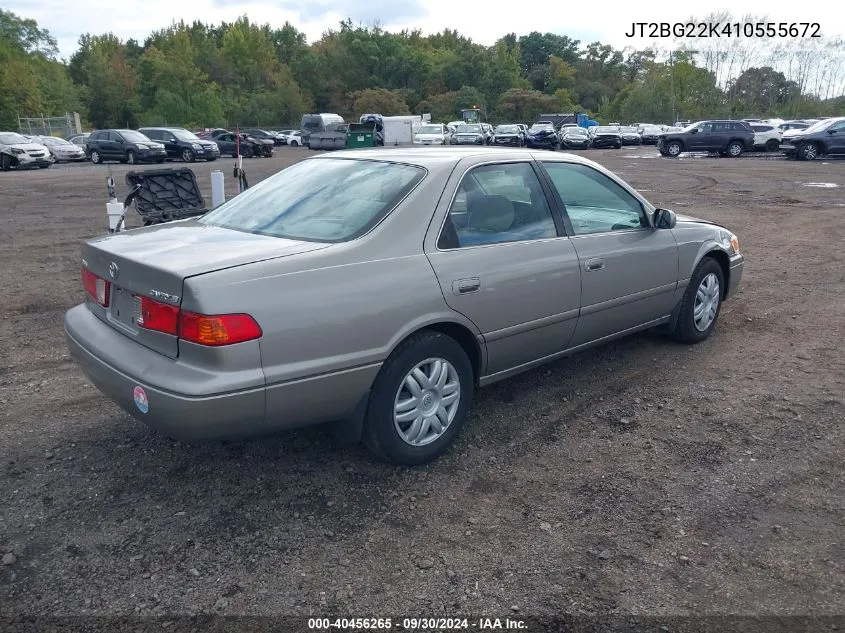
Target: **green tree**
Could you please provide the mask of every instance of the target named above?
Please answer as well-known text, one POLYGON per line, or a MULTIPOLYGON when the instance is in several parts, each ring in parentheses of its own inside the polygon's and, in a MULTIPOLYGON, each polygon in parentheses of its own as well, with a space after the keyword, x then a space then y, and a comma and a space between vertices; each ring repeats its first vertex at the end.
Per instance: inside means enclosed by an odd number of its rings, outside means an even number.
POLYGON ((382 88, 372 88, 354 92, 349 95, 350 103, 349 112, 354 116, 366 113, 377 113, 385 116, 408 115, 410 111, 404 98, 395 92, 382 88))

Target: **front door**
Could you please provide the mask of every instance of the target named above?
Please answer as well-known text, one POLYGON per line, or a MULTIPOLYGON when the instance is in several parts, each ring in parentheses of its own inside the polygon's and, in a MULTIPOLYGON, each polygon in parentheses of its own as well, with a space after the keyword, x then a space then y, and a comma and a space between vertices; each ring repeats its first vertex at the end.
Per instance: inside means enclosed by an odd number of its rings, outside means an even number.
POLYGON ((687 149, 694 152, 709 151, 709 147, 711 143, 712 123, 708 122, 704 122, 694 129, 698 132, 688 134, 687 146, 688 145, 687 149))
POLYGON ((828 136, 828 153, 837 155, 841 155, 845 154, 845 120, 833 124, 826 132, 828 136))
MULTIPOLYGON (((575 329, 580 301, 581 277, 577 255, 559 220, 553 217, 548 198, 531 161, 519 161, 483 165, 473 168, 461 176, 454 198, 443 202, 449 209, 435 246, 425 249, 438 279, 447 304, 473 322, 484 337, 488 354, 487 375, 499 374, 566 349, 575 329)), ((456 191, 450 183, 446 191, 456 191)))
POLYGON ((582 273, 580 317, 571 344, 575 346, 598 340, 659 319, 670 314, 674 305, 679 269, 677 244, 671 230, 653 228, 641 203, 621 185, 603 173, 589 166, 575 163, 545 161, 543 165, 564 207, 572 237, 571 241, 578 256, 582 273))

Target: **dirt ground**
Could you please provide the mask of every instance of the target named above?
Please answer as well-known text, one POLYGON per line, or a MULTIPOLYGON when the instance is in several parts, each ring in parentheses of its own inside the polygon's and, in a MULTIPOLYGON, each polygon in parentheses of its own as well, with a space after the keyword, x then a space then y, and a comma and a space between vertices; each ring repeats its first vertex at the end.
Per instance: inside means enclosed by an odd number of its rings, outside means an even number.
MULTIPOLYGON (((547 366, 480 391, 470 423, 455 448, 438 462, 416 470, 387 466, 315 429, 238 443, 188 445, 167 440, 123 413, 89 384, 65 352, 62 313, 80 301, 79 242, 105 232, 105 178, 111 169, 123 194, 125 166, 74 165, 0 175, 0 551, 0 616, 221 614, 383 616, 659 614, 843 615, 845 600, 845 359, 845 161, 800 162, 749 157, 663 159, 653 149, 590 150, 586 155, 618 172, 657 205, 722 223, 738 234, 747 260, 740 293, 725 303, 716 332, 706 343, 688 348, 647 332, 547 366)), ((247 160, 247 176, 254 183, 309 153, 282 148, 274 158, 247 160)), ((223 168, 232 195, 231 159, 192 167, 210 200, 209 172, 223 168)))

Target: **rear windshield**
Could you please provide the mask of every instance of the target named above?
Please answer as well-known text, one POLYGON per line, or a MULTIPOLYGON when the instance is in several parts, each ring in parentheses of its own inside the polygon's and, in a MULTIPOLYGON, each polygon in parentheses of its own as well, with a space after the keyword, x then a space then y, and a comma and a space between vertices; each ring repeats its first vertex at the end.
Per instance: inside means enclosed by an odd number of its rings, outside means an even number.
POLYGON ((339 242, 353 239, 365 233, 395 207, 425 176, 425 170, 416 166, 368 160, 332 159, 306 159, 248 189, 203 217, 200 221, 205 224, 282 238, 322 242, 339 242))

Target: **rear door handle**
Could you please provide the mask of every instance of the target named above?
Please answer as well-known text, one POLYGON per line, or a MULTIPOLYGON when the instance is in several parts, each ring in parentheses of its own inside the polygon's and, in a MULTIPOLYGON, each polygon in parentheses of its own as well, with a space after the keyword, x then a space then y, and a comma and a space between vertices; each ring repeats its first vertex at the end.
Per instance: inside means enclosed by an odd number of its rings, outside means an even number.
POLYGON ((452 285, 453 293, 456 295, 471 293, 480 290, 480 278, 476 277, 468 278, 454 280, 452 285))
POLYGON ((603 259, 599 258, 591 258, 586 260, 585 265, 585 269, 588 271, 595 271, 603 269, 605 267, 605 263, 603 259))

